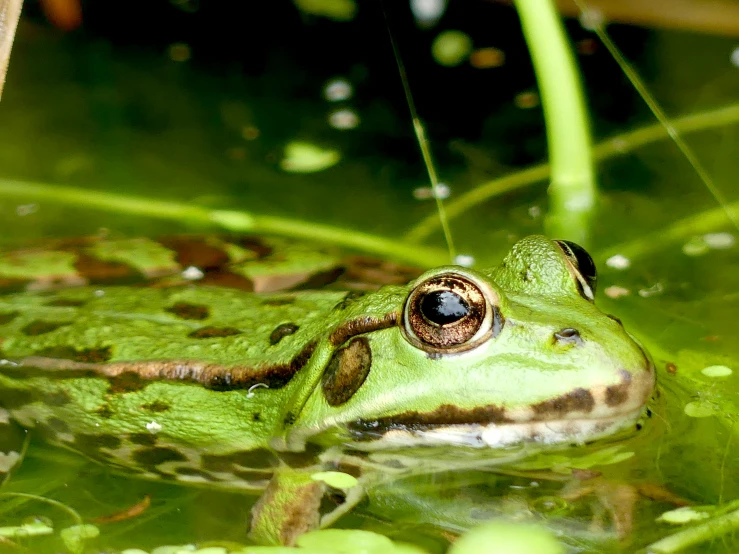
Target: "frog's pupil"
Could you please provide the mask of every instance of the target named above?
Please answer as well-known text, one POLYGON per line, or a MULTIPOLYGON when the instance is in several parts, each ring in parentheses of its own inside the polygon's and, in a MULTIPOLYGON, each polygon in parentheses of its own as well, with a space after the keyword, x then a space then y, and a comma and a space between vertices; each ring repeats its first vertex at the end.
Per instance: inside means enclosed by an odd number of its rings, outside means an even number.
POLYGON ((434 291, 425 295, 420 304, 420 309, 424 317, 431 322, 439 325, 443 325, 455 322, 468 315, 470 309, 468 304, 462 297, 455 293, 450 291, 434 291))

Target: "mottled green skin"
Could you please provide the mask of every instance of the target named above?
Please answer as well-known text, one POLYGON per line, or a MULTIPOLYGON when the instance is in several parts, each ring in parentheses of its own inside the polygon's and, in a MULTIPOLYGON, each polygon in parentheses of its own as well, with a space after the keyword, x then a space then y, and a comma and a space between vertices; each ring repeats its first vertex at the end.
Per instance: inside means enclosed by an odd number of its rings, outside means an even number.
POLYGON ((599 311, 580 291, 571 267, 556 244, 543 237, 530 237, 517 243, 499 268, 478 272, 458 267, 436 268, 406 286, 390 286, 360 297, 329 291, 297 292, 266 295, 219 288, 192 286, 155 289, 122 287, 69 289, 53 293, 19 293, 0 298, 0 331, 2 356, 11 362, 0 368, 0 402, 22 426, 38 428, 48 439, 147 477, 164 477, 236 488, 264 488, 278 457, 292 466, 316 463, 291 453, 350 443, 356 448, 395 448, 413 444, 449 444, 465 447, 494 447, 528 441, 551 444, 580 442, 615 432, 636 422, 655 384, 650 359, 618 322, 599 311), (409 340, 404 316, 408 294, 433 276, 457 274, 474 283, 497 310, 494 336, 463 352, 436 353, 409 340), (326 376, 353 346, 361 355, 345 367, 364 370, 360 379, 348 373, 348 395, 326 387, 326 376), (558 331, 577 329, 576 339, 557 339, 558 331))

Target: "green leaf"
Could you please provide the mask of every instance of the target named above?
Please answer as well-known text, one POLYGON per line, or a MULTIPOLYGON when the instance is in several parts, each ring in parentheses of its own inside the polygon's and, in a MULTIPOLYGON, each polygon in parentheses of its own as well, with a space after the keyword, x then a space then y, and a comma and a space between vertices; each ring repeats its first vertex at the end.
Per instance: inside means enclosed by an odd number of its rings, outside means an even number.
POLYGON ((15 538, 19 538, 32 536, 47 535, 53 533, 53 527, 41 522, 34 522, 16 526, 0 527, 0 537, 15 538))
POLYGON ((346 473, 333 471, 325 471, 311 474, 311 479, 317 481, 321 481, 334 488, 345 490, 350 489, 358 485, 358 480, 354 477, 346 473))
POLYGON ((61 531, 60 535, 68 551, 69 551, 75 554, 82 552, 85 540, 97 537, 99 534, 99 530, 95 525, 87 524, 76 525, 66 528, 61 531))

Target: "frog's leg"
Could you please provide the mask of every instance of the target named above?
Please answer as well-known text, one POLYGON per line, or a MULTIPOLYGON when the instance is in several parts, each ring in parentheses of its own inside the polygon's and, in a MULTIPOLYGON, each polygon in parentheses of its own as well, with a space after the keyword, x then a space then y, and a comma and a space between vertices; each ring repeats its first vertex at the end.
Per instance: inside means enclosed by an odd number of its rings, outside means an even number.
POLYGON ((322 515, 322 502, 328 492, 339 492, 321 481, 315 480, 311 475, 315 472, 291 468, 284 466, 277 469, 264 492, 252 509, 249 538, 260 544, 279 544, 291 546, 301 534, 319 528, 328 527, 358 504, 364 496, 364 488, 356 485, 343 495, 337 507, 322 515))
POLYGON ((10 420, 8 411, 0 407, 0 484, 7 480, 12 470, 18 466, 22 460, 28 444, 28 432, 10 420))
POLYGON ((308 531, 318 528, 320 521, 320 505, 327 486, 323 483, 312 479, 309 473, 287 467, 279 467, 275 472, 266 489, 252 509, 249 538, 259 544, 293 545, 298 536, 308 531))

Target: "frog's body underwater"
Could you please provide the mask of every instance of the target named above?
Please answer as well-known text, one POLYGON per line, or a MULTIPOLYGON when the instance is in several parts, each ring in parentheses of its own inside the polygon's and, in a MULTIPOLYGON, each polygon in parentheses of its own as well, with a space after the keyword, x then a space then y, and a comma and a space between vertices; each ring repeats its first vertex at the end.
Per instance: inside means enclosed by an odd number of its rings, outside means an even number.
MULTIPOLYGON (((635 425, 654 387, 654 369, 647 354, 616 320, 594 307, 595 267, 586 252, 572 243, 533 236, 520 240, 497 268, 481 272, 454 266, 431 269, 406 285, 389 285, 367 294, 333 290, 311 290, 311 278, 280 278, 288 290, 280 292, 247 292, 231 288, 164 282, 155 287, 81 287, 13 293, 0 298, 0 405, 11 419, 53 442, 147 478, 165 478, 232 488, 268 490, 257 505, 256 524, 270 529, 256 535, 267 542, 291 542, 295 531, 283 529, 289 502, 273 485, 275 467, 316 467, 318 454, 335 445, 357 451, 432 445, 487 449, 529 442, 555 444, 583 443, 635 425)), ((37 286, 43 274, 38 255, 33 263, 4 256, 0 275, 7 283, 37 286)), ((131 253, 119 247, 107 251, 106 267, 130 263, 131 253)), ((257 268, 240 275, 253 289, 270 289, 257 268)), ((252 267, 271 258, 253 240, 249 248, 257 254, 252 267)), ((93 271, 90 250, 74 263, 93 271)))

